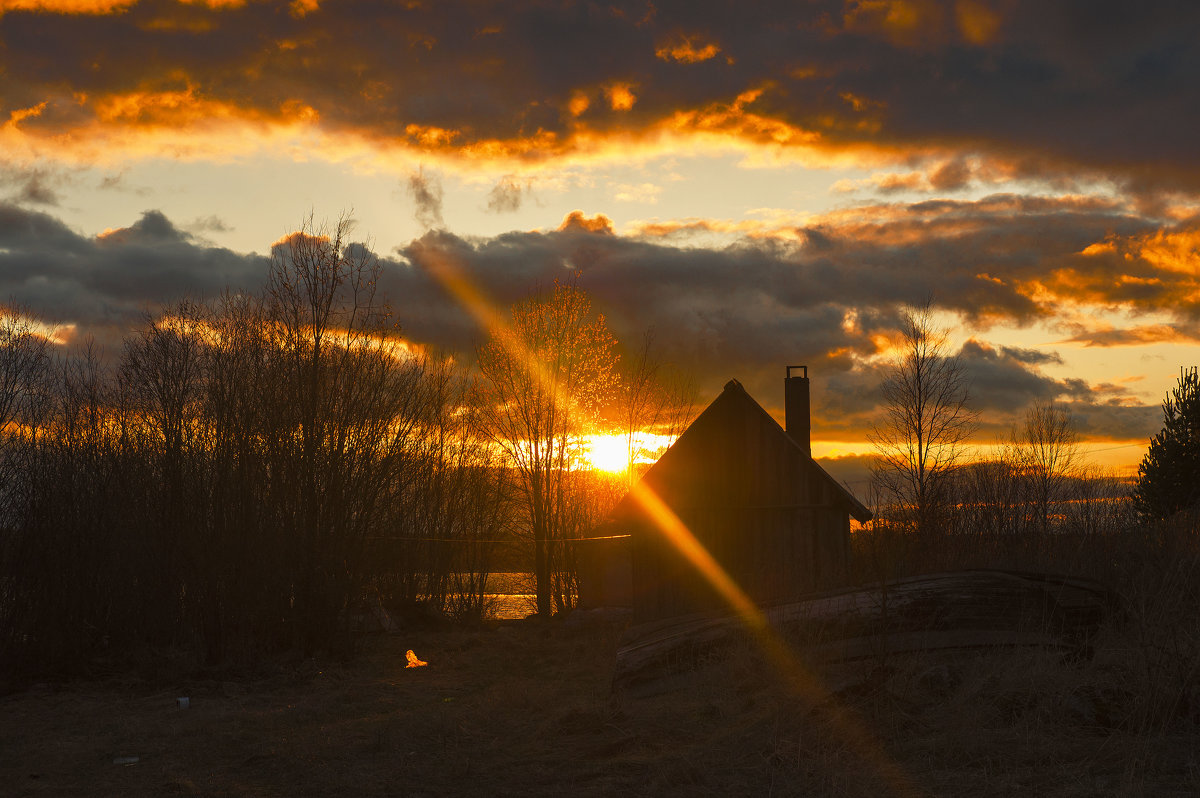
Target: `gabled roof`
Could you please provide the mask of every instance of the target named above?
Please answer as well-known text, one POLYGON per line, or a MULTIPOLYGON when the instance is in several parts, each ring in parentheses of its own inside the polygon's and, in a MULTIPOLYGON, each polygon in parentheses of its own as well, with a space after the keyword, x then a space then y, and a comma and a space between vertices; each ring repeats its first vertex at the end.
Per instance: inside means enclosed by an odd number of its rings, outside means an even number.
MULTIPOLYGON (((779 442, 794 451, 814 473, 827 482, 836 496, 844 502, 850 515, 860 522, 869 521, 873 514, 844 486, 831 476, 812 459, 810 452, 796 442, 762 406, 750 396, 736 379, 731 379, 724 387, 723 391, 692 423, 680 436, 675 443, 640 479, 655 481, 655 475, 672 467, 672 451, 691 434, 695 435, 697 429, 704 429, 714 423, 713 418, 729 412, 758 415, 766 428, 778 434, 779 442)), ((614 516, 629 502, 629 497, 625 497, 614 510, 614 516)))
POLYGON ((723 393, 732 391, 744 398, 749 407, 769 421, 782 438, 808 461, 813 469, 845 500, 850 510, 850 514, 862 524, 874 516, 845 486, 837 481, 812 458, 810 452, 803 447, 779 425, 778 421, 759 404, 754 398, 750 396, 736 379, 731 379, 724 387, 723 393))

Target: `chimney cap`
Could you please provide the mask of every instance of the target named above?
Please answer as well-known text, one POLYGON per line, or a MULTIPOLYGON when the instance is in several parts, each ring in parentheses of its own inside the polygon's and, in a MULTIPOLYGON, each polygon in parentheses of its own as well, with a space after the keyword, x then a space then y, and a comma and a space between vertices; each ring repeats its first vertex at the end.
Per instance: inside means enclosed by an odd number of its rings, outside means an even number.
POLYGON ((787 378, 792 378, 792 369, 799 369, 803 371, 801 376, 804 380, 808 378, 808 367, 805 365, 801 365, 797 366, 787 366, 787 378))

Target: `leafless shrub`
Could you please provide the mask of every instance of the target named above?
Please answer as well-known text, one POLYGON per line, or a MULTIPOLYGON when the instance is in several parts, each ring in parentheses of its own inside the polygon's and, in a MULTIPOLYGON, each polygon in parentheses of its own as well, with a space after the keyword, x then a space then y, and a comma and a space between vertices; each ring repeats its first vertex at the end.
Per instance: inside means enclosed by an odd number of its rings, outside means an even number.
POLYGON ((496 539, 505 536, 511 487, 479 431, 476 389, 449 360, 425 357, 408 349, 373 290, 379 266, 366 248, 349 242, 345 218, 330 230, 307 225, 276 249, 266 292, 258 296, 226 295, 210 305, 182 302, 146 322, 126 343, 119 365, 109 370, 91 349, 52 368, 35 338, 0 335, 0 388, 13 387, 0 401, 3 437, 5 521, 0 549, 0 667, 29 672, 61 669, 136 646, 181 647, 210 662, 249 660, 273 651, 350 651, 355 644, 353 617, 364 596, 427 601, 457 617, 479 617, 487 610, 487 579, 496 539))

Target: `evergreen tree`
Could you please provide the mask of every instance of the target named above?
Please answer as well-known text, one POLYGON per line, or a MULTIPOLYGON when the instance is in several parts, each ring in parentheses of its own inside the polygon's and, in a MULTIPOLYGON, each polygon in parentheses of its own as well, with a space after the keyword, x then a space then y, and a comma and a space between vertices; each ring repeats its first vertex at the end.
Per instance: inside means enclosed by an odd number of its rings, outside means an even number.
POLYGON ((1134 505, 1144 520, 1159 520, 1196 505, 1200 500, 1200 378, 1195 367, 1189 371, 1181 370, 1179 382, 1164 402, 1164 428, 1151 440, 1148 451, 1139 468, 1139 476, 1133 494, 1134 505))

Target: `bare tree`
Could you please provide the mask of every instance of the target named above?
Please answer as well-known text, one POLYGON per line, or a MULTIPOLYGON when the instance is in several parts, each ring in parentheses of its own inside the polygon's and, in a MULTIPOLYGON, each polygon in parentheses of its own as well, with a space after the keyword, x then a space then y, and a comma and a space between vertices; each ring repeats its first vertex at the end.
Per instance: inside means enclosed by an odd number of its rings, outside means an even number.
POLYGON ((519 474, 527 520, 533 543, 538 615, 549 617, 553 600, 561 611, 570 598, 562 574, 553 566, 564 557, 558 542, 578 535, 579 518, 573 490, 578 486, 571 471, 578 467, 583 435, 590 430, 614 386, 616 361, 615 342, 602 316, 594 315, 587 293, 574 285, 557 285, 549 295, 541 294, 513 305, 510 324, 492 332, 490 340, 478 350, 478 364, 489 388, 486 427, 519 474))
POLYGON ((929 534, 945 521, 944 512, 949 501, 952 476, 963 455, 964 444, 974 431, 976 414, 968 407, 968 382, 959 360, 948 351, 947 330, 935 326, 930 302, 902 312, 902 347, 890 366, 880 387, 885 406, 883 419, 875 425, 869 436, 877 455, 873 467, 874 482, 882 493, 919 534, 929 534))
POLYGON ((1034 527, 1043 534, 1049 530, 1052 506, 1063 499, 1067 486, 1078 474, 1080 463, 1077 432, 1070 413, 1052 401, 1044 402, 1039 401, 1027 410, 1023 424, 1014 432, 1012 444, 1017 465, 1027 485, 1027 500, 1033 515, 1034 527))
POLYGON ((0 519, 0 524, 11 523, 11 514, 25 476, 19 458, 19 450, 36 430, 49 407, 50 359, 48 343, 27 310, 18 306, 0 307, 0 519))
POLYGON ((0 307, 0 430, 7 430, 10 423, 28 425, 35 421, 42 409, 49 359, 47 338, 37 327, 29 313, 21 307, 0 307))
POLYGON ((271 335, 267 387, 276 398, 271 408, 279 436, 268 442, 268 460, 272 465, 272 490, 278 518, 289 525, 293 540, 286 552, 293 576, 294 630, 306 649, 326 644, 345 633, 349 606, 361 593, 369 539, 374 533, 395 481, 402 477, 410 442, 419 417, 422 364, 402 346, 388 307, 375 292, 382 266, 366 244, 351 242, 352 220, 344 215, 332 226, 314 224, 310 216, 297 232, 273 249, 264 311, 271 335))

